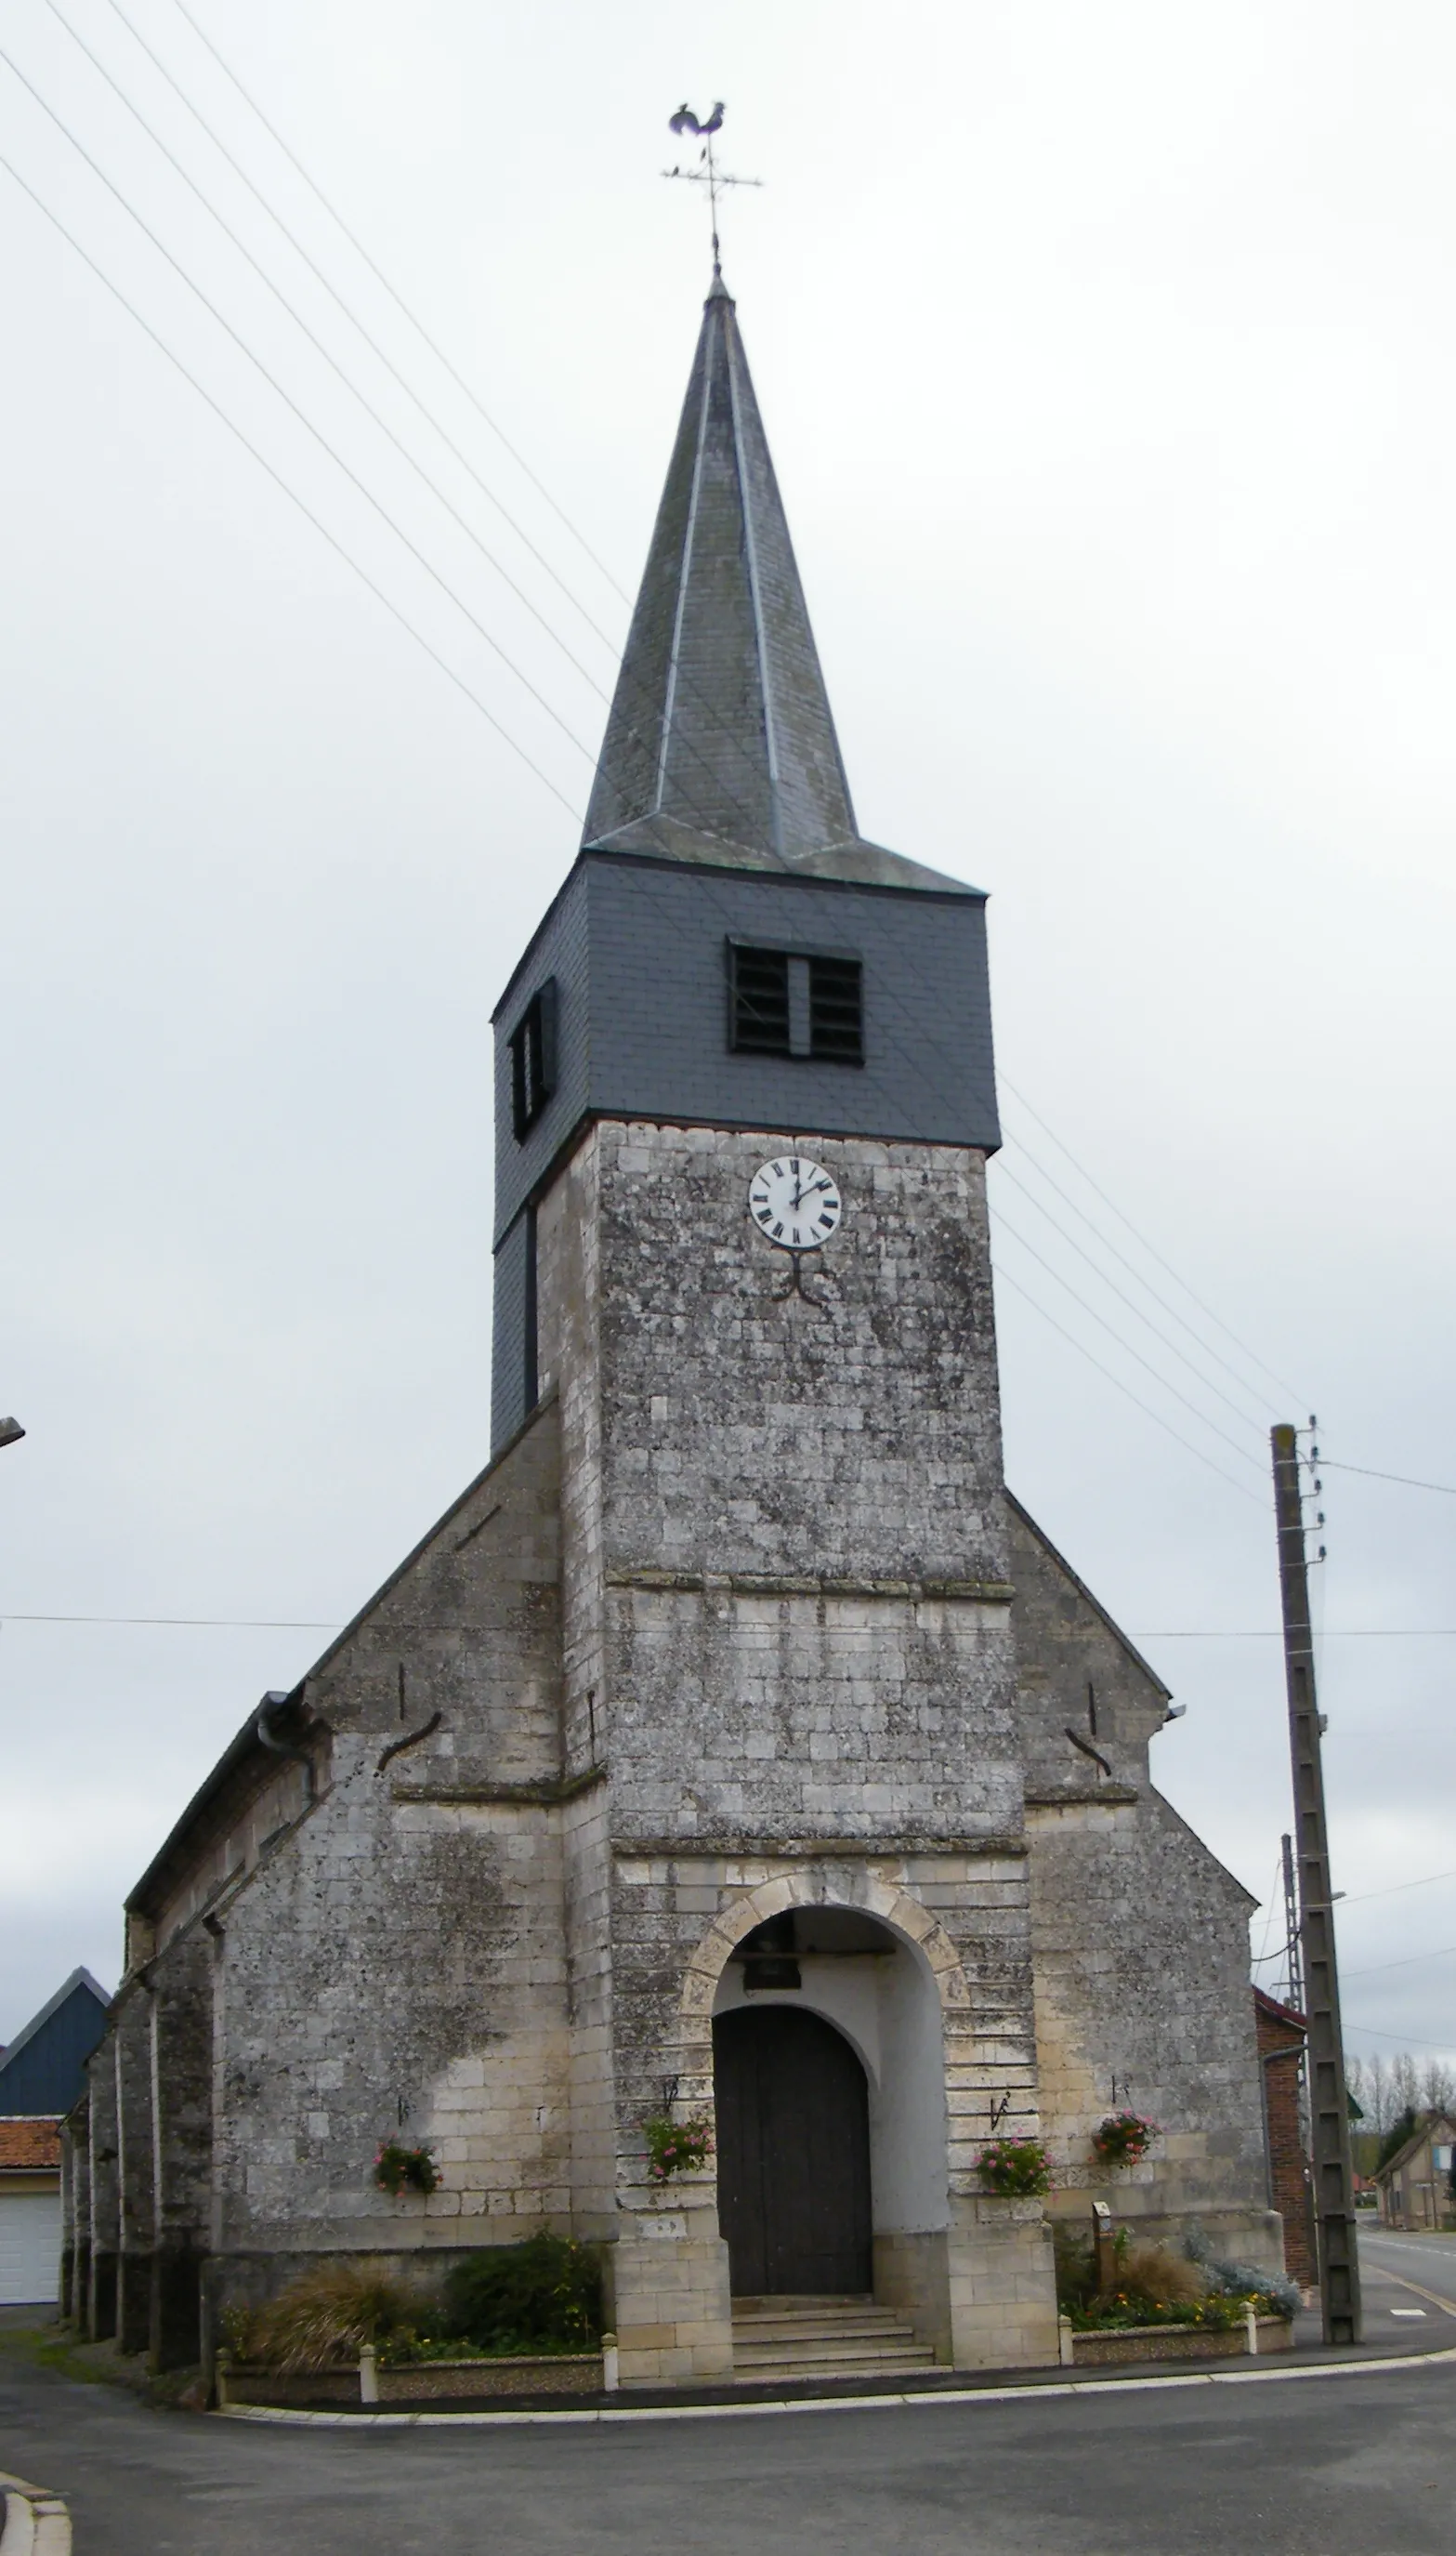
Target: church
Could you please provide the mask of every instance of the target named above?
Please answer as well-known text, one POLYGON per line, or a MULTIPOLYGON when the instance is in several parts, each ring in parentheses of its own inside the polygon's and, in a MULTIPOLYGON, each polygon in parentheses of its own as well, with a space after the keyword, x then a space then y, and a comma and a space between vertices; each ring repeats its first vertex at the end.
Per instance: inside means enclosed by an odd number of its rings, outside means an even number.
POLYGON ((1121 2224, 1171 2236, 1196 2218, 1220 2251, 1274 2266, 1244 1890, 1157 1793, 1149 1766, 1169 1691, 1004 1483, 985 1179, 998 1134, 983 892, 861 837, 733 301, 715 273, 575 862, 521 956, 496 1011, 493 1406, 490 1462, 292 1691, 263 1699, 173 1829, 126 1903, 126 1973, 67 2139, 64 2296, 74 2316, 166 2368, 196 2361, 229 2304, 262 2302, 322 2256, 367 2258, 426 2288, 465 2253, 547 2229, 602 2247, 622 2386, 700 2386, 774 2371, 772 2304, 861 2311, 855 2369, 892 2364, 889 2331, 920 2362, 965 2369, 1054 2363, 1059 2351, 1050 2224, 1109 2199, 1121 2224), (989 2188, 979 2160, 993 2139, 1040 2138, 1052 2190, 1019 2198, 989 2188), (1108 2176, 1092 2144, 1105 2117, 1130 2109, 1157 2127, 1148 2154, 1108 2176), (385 2143, 430 2152, 433 2189, 382 2190, 374 2163, 385 2143), (693 2133, 686 2171, 655 2173, 666 2122, 693 2133))

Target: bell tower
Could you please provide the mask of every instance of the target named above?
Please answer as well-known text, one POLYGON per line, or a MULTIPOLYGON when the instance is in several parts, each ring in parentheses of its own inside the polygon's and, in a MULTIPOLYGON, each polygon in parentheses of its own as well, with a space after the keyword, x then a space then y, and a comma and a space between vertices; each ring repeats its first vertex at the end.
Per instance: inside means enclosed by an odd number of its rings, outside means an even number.
POLYGON ((586 1124, 606 1118, 818 1133, 993 1150, 998 1144, 983 894, 860 836, 786 519, 731 299, 718 278, 710 294, 575 865, 524 954, 496 1010, 496 1258, 493 1444, 505 1443, 534 1404, 538 1379, 535 1208, 586 1124))
MULTIPOLYGON (((497 1007, 495 1446, 550 1414, 559 1430, 566 1886, 574 2002, 574 2224, 612 2239, 624 2381, 714 2375, 732 2367, 731 2293, 749 2261, 848 2261, 828 2237, 759 2239, 739 2202, 732 2263, 712 2166, 666 2197, 642 2184, 642 2118, 661 2106, 713 2116, 716 2022, 747 1995, 734 1948, 768 1920, 850 1930, 840 1985, 855 1972, 898 2060, 868 2109, 874 2283, 956 2361, 1055 2358, 1055 2308, 1036 2210, 1015 2225, 977 2190, 972 2140, 1035 2123, 1029 1913, 984 1172, 997 1135, 983 895, 860 836, 733 301, 714 280, 576 860, 497 1007), (832 1198, 836 1214, 802 1227, 804 1197, 832 1198)), ((735 2123, 756 2077, 733 2026, 735 2123)))

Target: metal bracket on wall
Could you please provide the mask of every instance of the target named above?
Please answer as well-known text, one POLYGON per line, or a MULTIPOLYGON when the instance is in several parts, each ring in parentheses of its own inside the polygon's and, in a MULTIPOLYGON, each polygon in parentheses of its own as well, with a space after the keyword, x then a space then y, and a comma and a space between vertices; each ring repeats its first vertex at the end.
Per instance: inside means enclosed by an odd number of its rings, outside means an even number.
POLYGON ((1106 1757, 1071 1725, 1065 1725, 1065 1735, 1080 1752, 1094 1761, 1106 1776, 1110 1779, 1113 1773, 1112 1766, 1106 1757))
POLYGON ((809 1295, 803 1285, 802 1262, 805 1255, 794 1251, 790 1256, 792 1267, 792 1277, 789 1284, 775 1292, 773 1301, 783 1303, 796 1295, 814 1310, 823 1313, 831 1310, 831 1304, 823 1298, 809 1295))
POLYGON ((441 1722, 442 1714, 437 1709, 432 1716, 414 1731, 389 1744, 382 1752, 375 1770, 377 1775, 382 1774, 393 1758, 417 1745, 431 1734, 441 1722))

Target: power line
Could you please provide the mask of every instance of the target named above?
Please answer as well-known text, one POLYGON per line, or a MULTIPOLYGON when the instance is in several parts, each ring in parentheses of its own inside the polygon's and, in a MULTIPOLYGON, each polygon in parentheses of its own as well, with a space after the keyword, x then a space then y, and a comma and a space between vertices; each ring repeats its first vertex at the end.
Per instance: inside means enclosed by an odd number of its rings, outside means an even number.
POLYGON ((164 1616, 29 1613, 0 1610, 0 1623, 85 1624, 89 1625, 239 1629, 304 1629, 337 1632, 345 1619, 327 1622, 310 1619, 228 1619, 164 1616))
MULTIPOLYGON (((226 1628, 337 1630, 338 1622, 331 1619, 251 1619, 24 1612, 0 1607, 0 1622, 130 1625, 184 1625, 226 1628)), ((1226 1638, 1277 1640, 1279 1632, 1192 1631, 1182 1628, 1138 1630, 1133 1636, 1140 1644, 1178 1638, 1201 1639, 1226 1638)), ((1456 1638, 1456 1628, 1338 1628, 1332 1638, 1392 1638, 1405 1635, 1456 1638)), ((1389 1886, 1391 1890, 1405 1890, 1456 1876, 1455 1867, 1450 1872, 1427 1876, 1418 1881, 1389 1886)), ((1353 1905, 1359 1899, 1389 1895, 1382 1891, 1348 1896, 1344 1904, 1353 1905)), ((1148 1405, 1139 1404, 1152 1417, 1159 1417, 1148 1405)), ((1190 1452, 1199 1453, 1188 1441, 1179 1440, 1190 1452)), ((1111 1381, 1118 1382, 1111 1370, 1101 1369, 1111 1381)), ((1344 1735, 1354 1735, 1349 1726, 1341 1725, 1344 1735)), ((1245 1488, 1232 1477, 1226 1476, 1238 1488, 1245 1488)), ((441 1626, 435 1629, 471 1629, 441 1626)))
MULTIPOLYGON (((614 662, 618 665, 618 687, 625 683, 643 705, 656 714, 657 705, 648 688, 639 678, 635 678, 621 650, 600 626, 571 587, 538 549, 520 523, 494 491, 372 334, 349 303, 338 292, 324 271, 315 262, 254 181, 203 116, 172 72, 120 7, 120 0, 108 0, 116 14, 167 80, 201 128, 253 194, 296 252, 336 303, 370 348, 407 394, 442 441, 460 462, 488 500, 504 518, 592 632, 612 654, 614 662)), ((281 149, 287 154, 350 244, 400 307, 435 357, 450 371, 489 426, 596 566, 626 600, 631 600, 590 550, 589 546, 545 486, 506 439, 463 380, 417 320, 325 196, 324 197, 299 159, 273 127, 246 89, 243 89, 214 46, 213 47, 184 8, 182 11, 232 81, 249 106, 281 149)), ((683 667, 677 670, 677 682, 680 689, 691 695, 707 713, 710 723, 730 745, 746 766, 751 766, 750 752, 735 727, 720 716, 699 686, 683 667)), ((744 818, 751 835, 755 819, 735 794, 724 777, 715 773, 704 752, 690 735, 680 739, 692 759, 723 792, 732 808, 744 818)), ((597 690, 601 698, 615 703, 615 696, 607 696, 560 639, 551 624, 536 613, 579 673, 597 690)), ((693 801, 690 794, 679 780, 677 789, 691 813, 700 819, 708 831, 713 831, 702 808, 693 801)), ((648 745, 640 730, 629 724, 629 732, 637 743, 648 745)), ((341 376, 359 399, 364 397, 345 376, 341 376)), ((440 495, 432 480, 425 479, 434 494, 440 495)), ((489 552, 483 554, 498 568, 500 565, 489 552)), ((55 0, 46 0, 60 17, 55 0)), ((412 466, 420 468, 411 455, 405 455, 412 461, 412 466)), ((647 748, 656 757, 656 747, 647 748)), ((536 607, 528 603, 529 610, 536 611, 536 607)), ((441 502, 448 506, 448 500, 441 498, 441 502)), ((293 317, 292 306, 286 305, 293 317)), ((499 571, 505 576, 507 574, 503 569, 499 571)), ((513 587, 520 595, 520 587, 513 587)), ((371 409, 370 414, 377 414, 371 409)))
POLYGON ((1454 2047, 1451 2042, 1432 2042, 1415 2035, 1392 2033, 1351 2019, 1348 2028, 1378 2038, 1384 2038, 1400 2044, 1444 2052, 1448 2052, 1454 2047))
POLYGON ((182 0, 175 0, 179 11, 340 231, 425 343, 590 561, 622 599, 631 604, 629 595, 486 409, 471 386, 429 334, 252 95, 182 0))
POLYGON ((1221 1368, 1261 1405, 1260 1427, 1264 1427, 1263 1412, 1267 1399, 1264 1389, 1226 1359, 1183 1314, 1153 1287, 1134 1261, 1109 1237, 1076 1200, 1061 1186, 1021 1135, 1012 1130, 1012 1139, 1018 1152, 1098 1240, 1133 1277, 1157 1306, 1169 1315, 1221 1368))
POLYGON ((1297 1407, 1308 1409, 1308 1401, 1275 1372, 1203 1301, 1181 1276, 1147 1239, 1107 1192, 1102 1189, 1047 1122, 1003 1072, 999 1070, 999 1079, 1089 1186, 1164 1271, 1181 1287, 1190 1300, 1284 1393, 1292 1394, 1297 1407))
POLYGON ((1198 1379, 1248 1426, 1263 1426, 1262 1417, 1257 1421, 1187 1356, 1185 1351, 1146 1315, 1143 1309, 1103 1271, 1084 1247, 1044 1207, 1031 1190, 1003 1162, 997 1165, 997 1177, 1015 1186, 1111 1291, 1198 1379))
POLYGON ((434 566, 317 428, 182 266, 2 46, 0 58, 192 294, 345 476, 587 762, 594 767, 597 760, 434 566))
MULTIPOLYGON (((1278 1628, 1157 1628, 1138 1634, 1139 1640, 1197 1639, 1245 1639, 1279 1640, 1283 1636, 1278 1628)), ((1322 1629, 1320 1639, 1355 1638, 1456 1638, 1456 1627, 1337 1627, 1322 1629)))
MULTIPOLYGON (((243 258, 374 424, 443 508, 491 568, 495 571, 563 655, 576 673, 606 702, 610 697, 589 670, 577 658, 552 624, 481 539, 466 517, 462 514, 341 365, 331 351, 295 307, 288 297, 166 142, 157 132, 112 72, 64 16, 57 0, 45 0, 45 4, 133 117, 143 131, 181 178, 243 258)), ((117 11, 140 45, 145 43, 118 7, 117 11)), ((203 129, 215 143, 216 138, 204 124, 203 129)), ((602 632, 598 634, 610 649, 611 645, 602 632)), ((271 212, 263 196, 257 198, 271 212)), ((216 145, 231 160, 221 143, 216 145)), ((407 390, 410 386, 396 373, 407 390)), ((296 246, 286 229, 284 235, 296 246)), ((117 8, 117 0, 111 0, 111 6, 117 8)), ((569 590, 562 585, 562 591, 569 595, 569 590)), ((144 45, 144 50, 150 54, 152 50, 144 45)), ((300 256, 306 256, 301 248, 300 256)))
MULTIPOLYGON (((267 195, 215 129, 202 114, 184 87, 121 6, 119 0, 109 0, 109 4, 128 32, 178 97, 204 134, 249 192, 288 243, 328 295, 376 357, 402 389, 421 415, 466 471, 476 486, 517 536, 531 556, 556 586, 594 635, 608 650, 615 661, 620 652, 608 633, 602 630, 568 584, 532 540, 520 522, 477 470, 465 452, 424 401, 409 379, 374 336, 358 314, 340 293, 330 278, 285 221, 267 195)), ((77 43, 82 42, 65 19, 61 18, 61 22, 77 43)), ((55 0, 46 1, 59 18, 61 14, 55 0)), ((99 69, 103 68, 96 57, 91 55, 99 69)), ((546 624, 553 636, 557 636, 549 624, 546 624)), ((159 147, 166 151, 167 145, 159 143, 159 147)), ((131 101, 118 89, 130 106, 131 101)))
MULTIPOLYGON (((647 686, 633 675, 617 646, 492 489, 276 209, 116 0, 108 4, 207 137, 371 350, 610 655, 617 670, 617 691, 608 693, 463 516, 325 346, 98 58, 63 17, 57 0, 45 2, 209 213, 359 404, 597 697, 611 708, 624 683, 651 712, 658 707, 647 686)), ((678 683, 708 711, 709 719, 747 765, 750 753, 737 731, 719 716, 693 680, 679 668, 678 683)), ((691 736, 681 739, 694 761, 722 790, 752 830, 752 817, 691 736)), ((679 782, 682 799, 706 827, 708 819, 679 782)), ((628 723, 633 740, 655 754, 640 730, 628 723)))
POLYGON ((1400 1884, 1387 1886, 1379 1890, 1346 1897, 1344 1905, 1349 1906, 1369 1899, 1394 1895, 1403 1891, 1430 1885, 1445 1880, 1456 1878, 1456 1868, 1449 1868, 1441 1872, 1400 1884))
POLYGON ((575 820, 571 803, 462 678, 415 626, 400 607, 357 561, 181 359, 2 152, 0 162, 9 175, 251 456, 471 704, 575 820))
MULTIPOLYGON (((57 0, 45 0, 49 8, 160 151, 290 317, 372 421, 486 561, 560 651, 572 668, 610 709, 615 700, 580 661, 551 622, 526 592, 405 444, 306 321, 172 150, 153 128, 120 83, 62 14, 57 0)), ((419 397, 409 381, 380 346, 316 262, 312 259, 245 170, 200 113, 165 64, 139 32, 116 0, 109 0, 113 10, 161 74, 166 78, 209 140, 245 184, 287 241, 328 293, 370 348, 404 390, 508 524, 612 656, 618 668, 618 691, 624 682, 650 709, 657 707, 646 686, 632 675, 611 638, 603 631, 571 589, 531 541, 524 529, 473 467, 468 458, 419 397)), ((739 734, 715 712, 694 682, 679 671, 679 680, 708 710, 710 719, 746 763, 749 759, 748 750, 739 734)), ((691 756, 725 792, 730 803, 752 828, 753 820, 721 775, 715 774, 706 756, 691 737, 683 739, 691 756)), ((709 820, 679 781, 680 794, 689 808, 706 826, 709 820)), ((648 744, 634 725, 628 729, 636 743, 648 744)), ((535 695, 552 717, 556 716, 540 693, 535 695)))
POLYGON ((1132 1356, 1206 1427, 1245 1461, 1258 1468, 1258 1460, 1204 1413, 1120 1335, 1113 1326, 1071 1286, 1049 1262, 998 1212, 998 1225, 1020 1243, 1059 1285, 1132 1356))
POLYGON ((1011 1286, 1055 1331, 1131 1401, 1169 1435, 1234 1488, 1263 1507, 1258 1495, 1187 1439, 1128 1386, 1037 1302, 1025 1287, 998 1263, 993 1266, 997 1280, 1011 1286))
POLYGON ((1341 1463, 1327 1458, 1322 1453, 1317 1460, 1320 1469, 1335 1470, 1445 1495, 1456 1496, 1456 1487, 1341 1463))
POLYGON ((1373 1966, 1364 1966, 1358 1970, 1344 1973, 1346 1978, 1369 1976, 1402 1967, 1410 1967, 1448 1957, 1456 1953, 1455 1945, 1373 1966))

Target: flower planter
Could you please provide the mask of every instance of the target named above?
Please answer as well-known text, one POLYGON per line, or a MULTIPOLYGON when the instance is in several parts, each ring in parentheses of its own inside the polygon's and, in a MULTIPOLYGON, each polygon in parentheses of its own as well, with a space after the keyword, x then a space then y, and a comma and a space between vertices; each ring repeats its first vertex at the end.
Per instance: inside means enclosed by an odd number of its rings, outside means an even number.
MULTIPOLYGON (((1072 2332, 1072 2365, 1078 2366, 1247 2356, 1248 2344, 1245 2327, 1226 2329, 1190 2326, 1158 2325, 1072 2332)), ((1293 2348, 1293 2323, 1281 2317, 1260 2317, 1257 2322, 1259 2356, 1293 2348)))
MULTIPOLYGON (((597 2395, 604 2390, 604 2356, 598 2352, 579 2355, 477 2359, 379 2366, 375 2372, 376 2402, 381 2406, 412 2404, 446 2405, 452 2400, 548 2395, 597 2395)), ((309 2371, 283 2372, 253 2364, 236 2364, 218 2355, 217 2393, 219 2408, 241 2405, 284 2408, 359 2407, 363 2401, 361 2365, 355 2363, 309 2371)))

